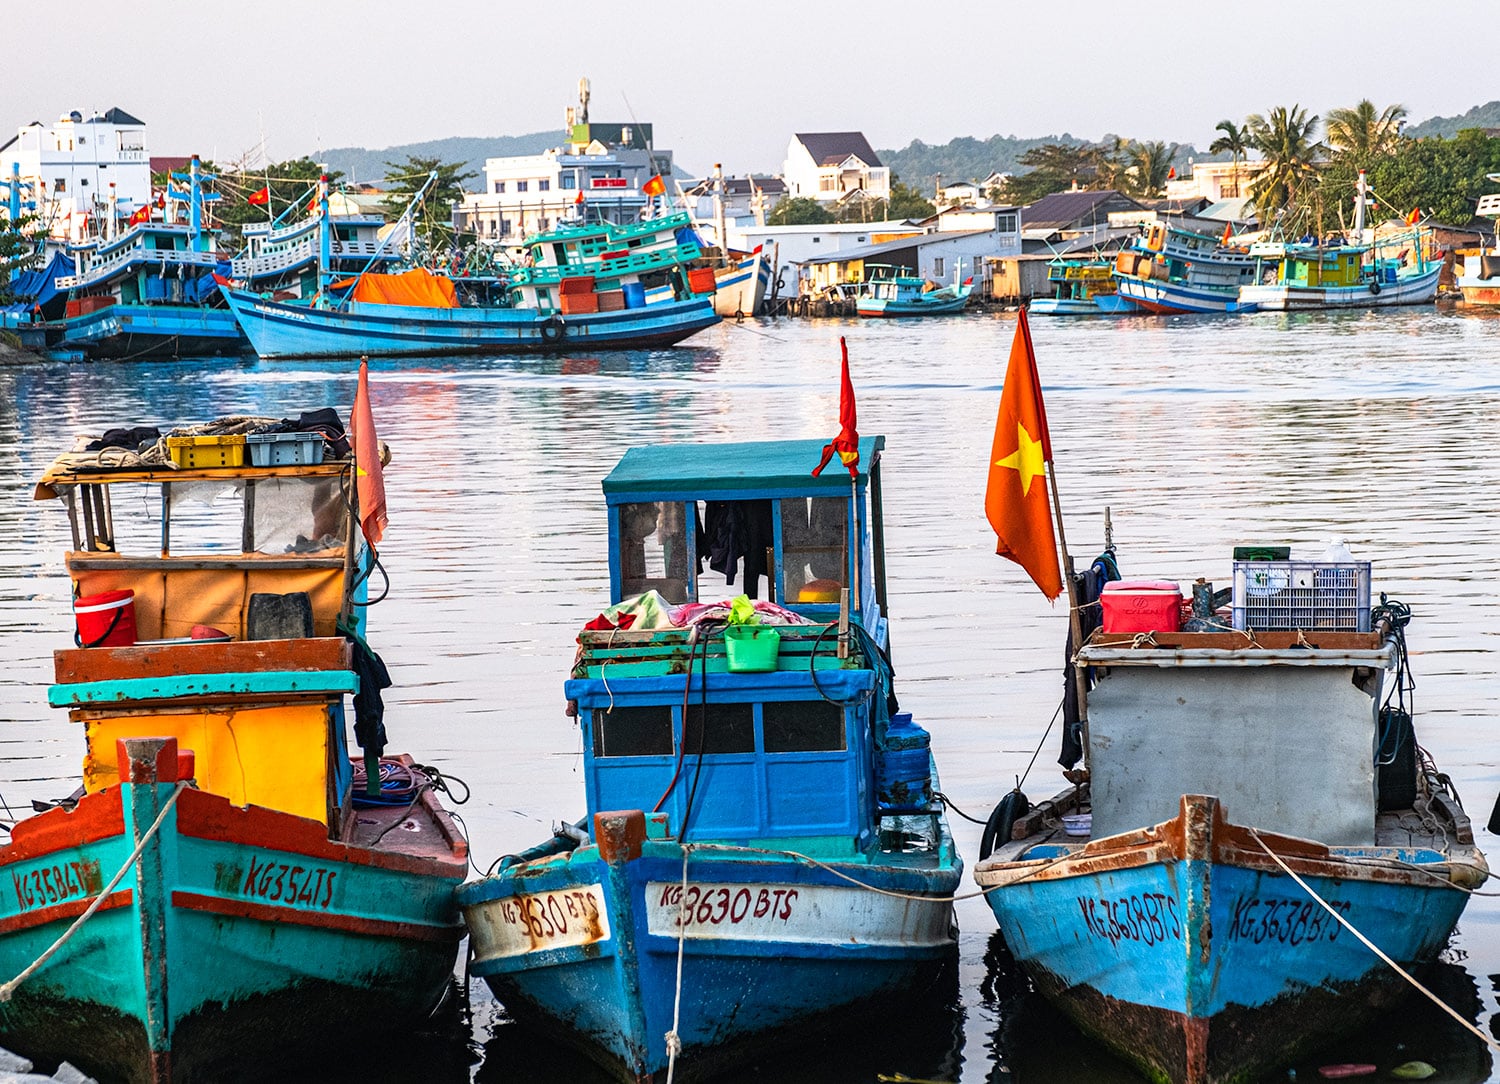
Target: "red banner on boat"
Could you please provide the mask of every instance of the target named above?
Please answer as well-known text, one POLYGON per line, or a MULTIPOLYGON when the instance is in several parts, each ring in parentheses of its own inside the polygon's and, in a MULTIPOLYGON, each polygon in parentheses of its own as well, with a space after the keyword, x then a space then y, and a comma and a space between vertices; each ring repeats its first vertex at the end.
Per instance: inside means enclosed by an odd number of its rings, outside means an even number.
POLYGON ((846 466, 852 479, 857 478, 859 458, 856 407, 854 392, 850 375, 847 348, 844 338, 840 337, 842 365, 839 418, 841 428, 837 436, 822 449, 822 458, 811 474, 818 477, 836 451, 841 462, 846 466))
POLYGON ((269 187, 265 186, 247 197, 247 203, 254 205, 265 205, 269 203, 270 195, 269 187))

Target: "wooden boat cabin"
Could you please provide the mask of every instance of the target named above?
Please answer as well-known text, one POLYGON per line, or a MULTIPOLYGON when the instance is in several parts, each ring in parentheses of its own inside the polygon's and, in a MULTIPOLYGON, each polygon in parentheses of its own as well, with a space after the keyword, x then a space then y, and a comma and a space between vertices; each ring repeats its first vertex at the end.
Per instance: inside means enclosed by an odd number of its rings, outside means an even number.
MULTIPOLYGON (((649 836, 737 841, 798 840, 822 854, 849 854, 873 845, 884 808, 877 803, 875 770, 890 723, 885 574, 881 520, 880 461, 883 437, 862 438, 856 480, 836 460, 817 478, 809 472, 820 461, 821 440, 714 445, 672 445, 632 448, 605 480, 612 603, 656 591, 629 627, 585 630, 567 695, 577 706, 584 742, 588 811, 647 809, 649 836), (667 617, 652 621, 654 603, 682 615, 743 592, 778 603, 803 623, 774 624, 780 652, 748 671, 723 624, 675 624, 667 617)), ((919 775, 925 784, 931 767, 924 747, 919 775)))
POLYGON ((251 804, 321 821, 336 839, 348 822, 352 775, 345 734, 343 699, 358 688, 344 629, 361 630, 363 589, 351 525, 352 460, 277 466, 186 467, 144 464, 119 470, 90 469, 65 456, 48 470, 35 490, 37 499, 61 498, 71 523, 72 549, 65 558, 79 624, 75 649, 56 651, 56 681, 48 697, 53 707, 66 707, 85 733, 84 790, 90 794, 117 783, 116 739, 132 737, 175 737, 180 748, 194 752, 197 787, 241 805, 251 804))

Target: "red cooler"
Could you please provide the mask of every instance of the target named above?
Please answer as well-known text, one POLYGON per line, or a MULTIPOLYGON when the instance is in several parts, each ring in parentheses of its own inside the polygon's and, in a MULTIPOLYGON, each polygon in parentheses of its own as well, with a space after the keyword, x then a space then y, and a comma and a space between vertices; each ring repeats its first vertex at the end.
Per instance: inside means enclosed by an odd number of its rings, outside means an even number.
POLYGON ((136 643, 137 635, 132 590, 117 590, 75 598, 74 603, 76 626, 75 641, 79 646, 88 648, 104 646, 129 646, 136 643))
POLYGON ((1179 585, 1172 581, 1123 580, 1106 583, 1101 594, 1103 629, 1106 633, 1175 632, 1180 630, 1182 597, 1179 585))

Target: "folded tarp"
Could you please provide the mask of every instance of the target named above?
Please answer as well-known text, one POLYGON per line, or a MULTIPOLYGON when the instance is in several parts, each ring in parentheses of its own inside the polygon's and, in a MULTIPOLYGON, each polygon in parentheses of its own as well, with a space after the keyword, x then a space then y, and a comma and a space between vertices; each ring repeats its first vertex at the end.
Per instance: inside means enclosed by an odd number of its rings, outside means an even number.
POLYGON ((56 278, 75 274, 74 261, 61 252, 54 252, 46 265, 38 269, 22 272, 15 276, 9 287, 17 300, 25 302, 28 309, 33 305, 44 306, 58 294, 56 278))

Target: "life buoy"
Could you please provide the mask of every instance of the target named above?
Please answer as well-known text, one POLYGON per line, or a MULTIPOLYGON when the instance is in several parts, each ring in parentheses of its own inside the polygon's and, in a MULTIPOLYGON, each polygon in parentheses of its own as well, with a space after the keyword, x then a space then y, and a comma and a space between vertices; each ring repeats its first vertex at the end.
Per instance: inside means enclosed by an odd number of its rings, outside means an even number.
POLYGON ((542 341, 548 343, 558 342, 563 338, 566 332, 566 326, 563 320, 557 316, 551 316, 540 324, 539 330, 542 341))
POLYGON ((1165 228, 1159 224, 1153 224, 1149 229, 1145 247, 1152 252, 1158 252, 1162 251, 1165 239, 1165 228))
POLYGON ((1373 295, 1378 295, 1381 291, 1381 284, 1377 281, 1372 281, 1369 286, 1369 292, 1373 295))

